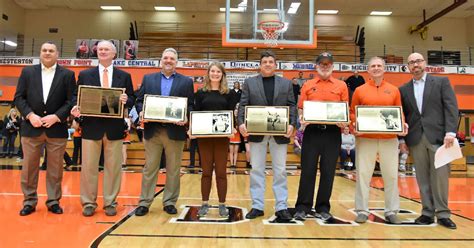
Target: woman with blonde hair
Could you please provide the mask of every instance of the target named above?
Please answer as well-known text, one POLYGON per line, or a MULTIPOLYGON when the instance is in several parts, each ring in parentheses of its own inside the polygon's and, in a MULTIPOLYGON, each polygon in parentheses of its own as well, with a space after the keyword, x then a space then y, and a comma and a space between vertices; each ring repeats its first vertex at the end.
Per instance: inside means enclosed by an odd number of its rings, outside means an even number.
POLYGON ((14 147, 15 142, 20 126, 20 118, 16 109, 15 108, 11 108, 9 112, 5 117, 4 122, 3 134, 5 138, 4 140, 2 157, 8 156, 9 158, 13 157, 14 147))
MULTIPOLYGON (((229 214, 225 204, 227 189, 227 179, 226 175, 227 159, 229 143, 229 137, 213 137, 211 138, 198 138, 198 145, 201 158, 202 176, 201 181, 202 205, 198 212, 198 216, 204 216, 208 213, 210 206, 208 202, 211 189, 213 171, 215 171, 216 176, 217 192, 219 200, 219 215, 226 218, 229 214)), ((194 110, 199 111, 210 111, 233 110, 233 102, 228 90, 225 68, 220 62, 214 62, 209 65, 206 76, 204 78, 204 87, 198 90, 195 96, 195 106, 194 110)), ((196 137, 189 136, 192 139, 196 137)))

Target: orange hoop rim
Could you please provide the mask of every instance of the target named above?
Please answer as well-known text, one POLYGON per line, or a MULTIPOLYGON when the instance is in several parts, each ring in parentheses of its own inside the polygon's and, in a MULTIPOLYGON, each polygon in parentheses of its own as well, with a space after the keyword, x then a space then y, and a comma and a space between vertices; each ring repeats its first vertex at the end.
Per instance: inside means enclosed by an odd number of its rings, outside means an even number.
POLYGON ((285 25, 283 22, 276 20, 273 20, 269 21, 263 21, 259 23, 259 28, 266 32, 275 32, 283 29, 285 25))

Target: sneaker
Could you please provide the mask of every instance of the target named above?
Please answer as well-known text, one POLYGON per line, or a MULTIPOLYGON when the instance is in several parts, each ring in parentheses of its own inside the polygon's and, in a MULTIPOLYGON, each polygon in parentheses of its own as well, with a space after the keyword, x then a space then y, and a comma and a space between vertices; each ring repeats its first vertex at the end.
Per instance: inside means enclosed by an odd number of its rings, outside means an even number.
POLYGON ((109 206, 105 207, 105 214, 108 216, 115 216, 117 213, 116 207, 112 206, 109 206))
POLYGON ((405 172, 406 170, 406 169, 405 165, 401 164, 399 166, 399 171, 401 172, 405 172))
POLYGON ((334 217, 329 213, 327 212, 322 212, 320 213, 316 213, 315 216, 323 220, 324 221, 326 221, 334 217))
POLYGON ((88 217, 93 216, 95 211, 95 208, 91 206, 88 206, 84 208, 82 212, 83 216, 88 217))
POLYGON ((200 208, 198 212, 198 216, 202 217, 207 215, 210 206, 207 204, 203 204, 200 208))
POLYGON ((304 221, 306 218, 306 213, 303 211, 297 211, 293 216, 295 220, 297 220, 304 221))
POLYGON ((387 223, 392 224, 401 224, 402 222, 397 216, 396 214, 391 214, 393 215, 386 216, 385 219, 387 223))
POLYGON ((368 216, 364 214, 360 213, 359 213, 356 218, 355 221, 357 223, 363 223, 367 222, 368 218, 368 216))
POLYGON ((227 209, 225 204, 219 204, 219 213, 220 217, 227 217, 229 216, 229 212, 228 209, 227 209))

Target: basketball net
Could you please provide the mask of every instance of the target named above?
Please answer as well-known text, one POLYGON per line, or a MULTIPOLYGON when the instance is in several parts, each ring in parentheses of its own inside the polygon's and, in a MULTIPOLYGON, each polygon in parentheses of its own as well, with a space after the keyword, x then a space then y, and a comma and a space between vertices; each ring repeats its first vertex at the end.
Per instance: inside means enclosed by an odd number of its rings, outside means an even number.
POLYGON ((278 46, 278 38, 284 27, 284 23, 279 21, 265 21, 259 23, 259 26, 262 31, 261 32, 265 42, 263 43, 269 47, 274 47, 278 46))

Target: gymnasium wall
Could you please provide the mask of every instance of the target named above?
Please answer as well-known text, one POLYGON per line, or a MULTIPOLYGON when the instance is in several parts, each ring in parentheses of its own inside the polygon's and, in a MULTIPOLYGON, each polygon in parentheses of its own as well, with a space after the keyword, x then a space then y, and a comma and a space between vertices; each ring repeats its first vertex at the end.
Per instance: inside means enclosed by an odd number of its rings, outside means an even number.
MULTIPOLYGON (((224 26, 225 18, 225 13, 205 12, 166 12, 144 11, 137 12, 127 11, 84 11, 52 8, 47 10, 24 10, 24 29, 26 45, 31 38, 35 38, 37 43, 47 40, 55 40, 64 39, 66 47, 73 47, 76 39, 81 38, 101 38, 128 39, 129 33, 129 22, 136 21, 139 25, 143 22, 192 23, 202 30, 205 23, 220 23, 224 26), (59 28, 59 33, 55 34, 47 33, 50 27, 59 28)), ((444 50, 455 49, 467 49, 474 39, 472 30, 473 18, 450 18, 444 17, 429 25, 428 39, 422 40, 418 34, 409 35, 408 28, 421 22, 421 17, 399 17, 393 16, 389 17, 328 15, 316 15, 315 21, 317 25, 321 25, 327 28, 332 26, 336 29, 347 28, 354 30, 349 34, 354 36, 357 25, 365 26, 367 58, 374 55, 383 55, 383 45, 387 44, 386 53, 406 57, 411 50, 412 45, 419 51, 423 52, 428 49, 439 49, 442 45, 444 50), (433 41, 433 36, 442 36, 444 41, 433 41)), ((207 30, 207 25, 203 32, 220 33, 218 25, 213 27, 217 30, 207 30)), ((31 47, 25 47, 25 55, 31 56, 31 47)), ((463 64, 468 64, 467 56, 463 56, 463 64)))

